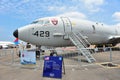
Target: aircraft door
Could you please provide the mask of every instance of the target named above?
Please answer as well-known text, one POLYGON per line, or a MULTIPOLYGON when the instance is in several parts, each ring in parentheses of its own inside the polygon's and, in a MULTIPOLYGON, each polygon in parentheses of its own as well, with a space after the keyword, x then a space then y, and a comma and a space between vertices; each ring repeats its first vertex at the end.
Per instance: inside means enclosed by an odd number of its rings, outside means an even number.
POLYGON ((65 17, 61 17, 61 18, 63 22, 64 30, 65 34, 64 39, 68 39, 68 32, 69 34, 72 30, 72 26, 70 21, 69 18, 65 17))
POLYGON ((70 21, 69 18, 65 17, 61 17, 62 21, 63 21, 64 29, 65 33, 68 33, 72 31, 72 26, 70 21))

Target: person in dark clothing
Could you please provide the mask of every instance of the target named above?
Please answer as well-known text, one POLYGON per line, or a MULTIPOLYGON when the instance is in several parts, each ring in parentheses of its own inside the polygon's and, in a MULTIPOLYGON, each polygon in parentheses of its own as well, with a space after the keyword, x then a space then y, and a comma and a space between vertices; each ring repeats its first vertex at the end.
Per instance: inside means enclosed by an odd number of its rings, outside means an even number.
POLYGON ((57 52, 53 51, 55 50, 50 50, 51 54, 50 52, 50 56, 57 56, 57 52))

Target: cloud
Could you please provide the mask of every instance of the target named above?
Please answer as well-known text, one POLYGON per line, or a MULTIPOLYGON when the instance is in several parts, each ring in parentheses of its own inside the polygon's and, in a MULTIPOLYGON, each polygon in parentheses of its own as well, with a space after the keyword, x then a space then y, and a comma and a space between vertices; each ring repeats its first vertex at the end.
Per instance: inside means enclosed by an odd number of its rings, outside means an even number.
POLYGON ((10 14, 8 15, 13 14, 17 16, 15 17, 22 18, 28 18, 32 19, 31 18, 33 19, 39 17, 53 16, 57 14, 63 13, 71 11, 74 11, 78 9, 77 6, 72 5, 73 2, 71 1, 67 2, 69 1, 65 1, 55 0, 57 1, 51 0, 48 2, 48 0, 40 0, 42 1, 34 0, 9 0, 11 1, 7 0, 4 0, 0 2, 0 15, 1 13, 6 14, 10 14))
POLYGON ((120 27, 120 23, 118 23, 115 25, 120 27))
POLYGON ((85 14, 78 12, 69 12, 62 14, 61 14, 57 16, 62 16, 74 18, 85 19, 87 18, 85 14))
MULTIPOLYGON (((13 14, 17 16, 15 17, 22 18, 32 18, 43 17, 52 15, 57 14, 62 12, 67 11, 67 6, 58 0, 54 1, 55 0, 50 0, 48 3, 48 0, 39 0, 41 1, 35 0, 3 0, 1 1, 0 2, 0 14, 10 14, 8 15, 13 14)), ((71 8, 70 6, 69 11, 71 8)))
POLYGON ((71 1, 66 0, 62 1, 64 0, 49 0, 51 1, 45 0, 1 0, 0 3, 0 14, 9 14, 10 16, 13 15, 14 17, 28 19, 35 19, 39 17, 53 16, 58 14, 70 12, 75 12, 70 14, 72 15, 76 14, 77 15, 81 15, 83 19, 84 17, 85 19, 85 15, 83 15, 82 13, 80 14, 77 13, 82 11, 86 12, 87 11, 92 12, 96 12, 100 11, 101 8, 100 7, 104 2, 104 0, 69 0, 71 1))
POLYGON ((88 11, 93 12, 97 12, 101 10, 100 6, 104 4, 105 1, 103 0, 81 0, 88 11))
POLYGON ((119 21, 120 23, 120 12, 116 12, 111 16, 116 20, 114 21, 119 21))

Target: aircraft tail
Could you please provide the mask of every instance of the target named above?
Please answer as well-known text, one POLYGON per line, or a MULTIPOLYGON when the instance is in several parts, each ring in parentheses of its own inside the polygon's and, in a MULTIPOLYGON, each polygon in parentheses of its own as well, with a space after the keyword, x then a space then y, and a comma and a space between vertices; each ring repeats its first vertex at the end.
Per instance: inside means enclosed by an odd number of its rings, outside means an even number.
POLYGON ((15 45, 18 45, 19 43, 19 41, 17 37, 14 41, 15 45))

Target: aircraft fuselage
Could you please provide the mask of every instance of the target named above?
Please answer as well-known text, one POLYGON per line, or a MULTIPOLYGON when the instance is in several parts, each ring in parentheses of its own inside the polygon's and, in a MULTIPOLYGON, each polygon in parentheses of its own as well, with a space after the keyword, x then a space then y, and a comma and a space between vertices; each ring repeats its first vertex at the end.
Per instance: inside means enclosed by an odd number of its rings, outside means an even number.
POLYGON ((73 44, 69 39, 68 33, 72 32, 77 33, 79 32, 80 33, 92 44, 105 44, 109 43, 109 38, 112 36, 116 35, 120 35, 120 29, 116 27, 94 22, 85 20, 77 19, 68 18, 64 17, 48 17, 46 18, 42 18, 37 20, 30 24, 20 28, 14 32, 14 36, 17 37, 22 40, 30 43, 35 45, 52 46, 58 47, 63 46, 72 46, 73 44))

